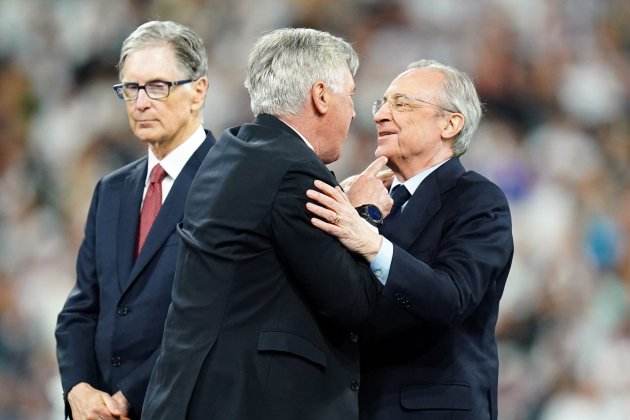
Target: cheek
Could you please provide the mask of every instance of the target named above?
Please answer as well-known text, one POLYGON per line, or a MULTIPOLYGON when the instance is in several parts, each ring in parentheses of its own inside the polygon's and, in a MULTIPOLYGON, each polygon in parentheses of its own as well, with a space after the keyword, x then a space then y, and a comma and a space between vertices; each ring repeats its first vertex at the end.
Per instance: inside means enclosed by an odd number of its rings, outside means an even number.
POLYGON ((420 124, 406 124, 402 129, 399 135, 399 145, 401 152, 406 155, 411 154, 417 150, 421 146, 423 139, 426 135, 425 131, 425 127, 420 124))
POLYGON ((352 112, 345 107, 346 109, 338 114, 337 119, 337 124, 340 129, 345 130, 349 127, 352 120, 352 112))
POLYGON ((171 106, 160 110, 160 119, 165 129, 170 130, 174 129, 179 126, 183 124, 187 117, 185 109, 183 107, 171 106))

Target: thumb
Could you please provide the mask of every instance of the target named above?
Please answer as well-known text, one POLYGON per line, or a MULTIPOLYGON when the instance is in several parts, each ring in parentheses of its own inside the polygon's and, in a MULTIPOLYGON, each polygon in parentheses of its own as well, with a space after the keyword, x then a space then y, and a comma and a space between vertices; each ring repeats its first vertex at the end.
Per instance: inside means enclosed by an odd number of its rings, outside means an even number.
POLYGON ((103 398, 103 400, 107 408, 113 416, 120 416, 123 414, 119 405, 109 394, 104 393, 103 398))

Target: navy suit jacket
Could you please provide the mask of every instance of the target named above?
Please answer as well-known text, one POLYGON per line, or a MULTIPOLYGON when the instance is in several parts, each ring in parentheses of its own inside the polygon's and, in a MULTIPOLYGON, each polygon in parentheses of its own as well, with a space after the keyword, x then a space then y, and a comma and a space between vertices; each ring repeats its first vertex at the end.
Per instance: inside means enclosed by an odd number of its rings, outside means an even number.
POLYGON ((362 383, 360 397, 361 420, 413 419, 418 420, 497 419, 498 357, 494 333, 500 300, 512 260, 513 248, 510 213, 505 196, 498 187, 477 173, 466 171, 457 158, 452 158, 425 179, 409 200, 401 216, 392 222, 386 220, 380 232, 395 245, 388 279, 362 338, 361 349, 361 363, 362 383))
POLYGON ((85 229, 85 236, 78 254, 76 283, 59 315, 56 329, 57 353, 64 395, 78 382, 86 382, 98 389, 110 393, 121 390, 130 403, 132 417, 139 418, 147 384, 156 358, 167 310, 171 300, 171 291, 179 243, 175 227, 182 219, 185 200, 192 180, 206 154, 215 141, 212 133, 208 132, 206 139, 190 158, 176 179, 153 225, 140 254, 134 261, 141 202, 147 170, 146 156, 102 178, 95 187, 85 229))

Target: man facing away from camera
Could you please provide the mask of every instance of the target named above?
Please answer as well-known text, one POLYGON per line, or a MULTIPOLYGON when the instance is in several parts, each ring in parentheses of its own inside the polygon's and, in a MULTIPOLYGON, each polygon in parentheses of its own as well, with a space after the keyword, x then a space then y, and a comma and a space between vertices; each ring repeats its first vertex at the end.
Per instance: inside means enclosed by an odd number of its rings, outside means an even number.
POLYGON ((412 419, 416 420, 497 419, 498 360, 495 333, 499 304, 510 268, 513 252, 510 211, 504 193, 494 184, 479 174, 464 169, 459 158, 467 149, 481 116, 481 107, 472 80, 462 72, 434 61, 422 60, 412 64, 391 82, 383 97, 375 102, 373 112, 378 134, 375 156, 385 156, 394 174, 391 193, 394 202, 391 212, 375 231, 349 203, 367 193, 365 182, 355 182, 346 194, 319 181, 307 194, 311 201, 307 206, 314 215, 313 224, 324 231, 336 236, 350 249, 364 256, 384 287, 361 337, 361 381, 360 402, 361 420, 412 419))
MULTIPOLYGON (((306 191, 317 178, 336 186, 336 181, 325 165, 337 160, 354 114, 354 76, 359 62, 350 44, 325 32, 308 29, 280 29, 262 36, 249 55, 246 83, 256 121, 227 130, 208 155, 191 187, 180 232, 184 245, 179 258, 173 292, 173 302, 167 318, 161 351, 149 385, 143 413, 145 419, 246 420, 343 420, 358 419, 359 364, 357 330, 366 319, 382 287, 363 258, 346 250, 336 239, 311 226, 306 208, 306 191)), ((387 213, 392 202, 381 182, 373 178, 370 200, 387 213)), ((369 169, 375 173, 387 160, 382 158, 369 169)))
POLYGON ((58 360, 66 405, 66 414, 76 420, 140 418, 146 387, 157 355, 170 298, 179 244, 175 228, 182 218, 185 199, 195 173, 214 141, 213 135, 202 127, 202 112, 208 86, 206 53, 203 41, 190 29, 177 23, 152 21, 141 25, 123 42, 119 63, 120 84, 114 86, 115 93, 125 104, 131 130, 148 149, 146 156, 103 177, 95 188, 85 228, 85 235, 78 254, 76 283, 59 315, 56 331, 58 360))

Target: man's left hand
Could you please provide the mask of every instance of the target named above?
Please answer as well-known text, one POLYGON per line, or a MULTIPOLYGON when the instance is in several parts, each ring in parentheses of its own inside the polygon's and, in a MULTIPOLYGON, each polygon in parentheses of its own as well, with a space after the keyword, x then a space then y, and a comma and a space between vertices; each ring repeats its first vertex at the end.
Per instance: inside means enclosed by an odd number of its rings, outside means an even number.
POLYGON ((112 399, 117 403, 121 413, 120 420, 130 420, 128 411, 129 411, 129 403, 123 393, 119 390, 114 394, 112 395, 112 399))
POLYGON ((315 186, 319 191, 307 189, 307 197, 313 201, 306 204, 307 209, 317 217, 311 219, 311 223, 321 230, 338 238, 343 245, 350 250, 362 255, 369 261, 373 260, 380 248, 382 239, 377 230, 359 215, 348 198, 339 187, 335 188, 321 181, 315 180, 315 186))

